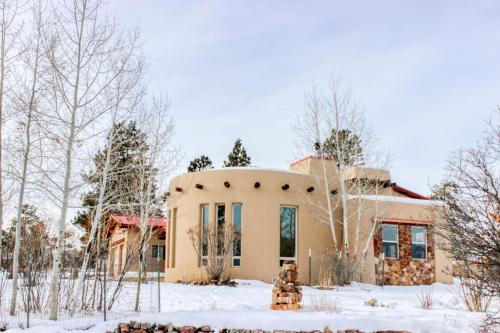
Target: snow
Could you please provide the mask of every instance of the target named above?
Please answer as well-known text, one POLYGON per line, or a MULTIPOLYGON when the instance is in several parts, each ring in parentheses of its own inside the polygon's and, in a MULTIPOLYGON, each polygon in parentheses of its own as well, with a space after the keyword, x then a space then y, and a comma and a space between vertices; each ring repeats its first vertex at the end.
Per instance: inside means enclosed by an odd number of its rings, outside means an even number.
POLYGON ((404 197, 393 196, 373 195, 348 195, 348 200, 355 200, 360 199, 377 201, 390 202, 406 203, 433 206, 438 205, 442 205, 443 203, 439 201, 433 200, 428 200, 416 199, 404 197))
POLYGON ((247 167, 226 167, 220 168, 206 169, 200 172, 211 172, 226 171, 230 170, 243 171, 253 171, 274 172, 287 173, 303 175, 305 174, 293 170, 289 170, 276 168, 258 167, 249 166, 247 167))
MULTIPOLYGON (((35 319, 30 329, 24 330, 15 327, 8 332, 27 332, 57 333, 76 332, 103 333, 115 327, 120 322, 135 320, 144 322, 171 323, 178 326, 185 325, 208 325, 217 330, 223 328, 239 328, 301 330, 323 329, 327 326, 333 329, 357 328, 362 330, 393 329, 404 329, 415 333, 434 332, 473 332, 485 314, 467 312, 458 297, 455 286, 436 284, 429 286, 386 286, 382 287, 364 284, 341 287, 337 290, 320 290, 308 287, 303 288, 304 297, 303 302, 304 310, 300 312, 289 312, 273 311, 269 309, 272 285, 256 281, 238 280, 238 287, 212 286, 195 286, 167 283, 161 283, 161 313, 157 313, 157 284, 151 283, 142 287, 141 312, 137 313, 131 311, 134 301, 135 283, 126 283, 122 294, 107 322, 102 321, 102 314, 88 314, 53 322, 43 319, 35 319), (430 310, 420 309, 417 293, 431 287, 435 302, 434 308, 430 310), (312 311, 312 299, 335 299, 337 306, 336 311, 312 311), (365 301, 373 298, 377 299, 378 303, 383 303, 384 307, 373 307, 365 305, 365 301)), ((1 316, 0 322, 9 322, 11 328, 24 319, 1 316)), ((499 303, 496 299, 492 307, 498 309, 499 303)))

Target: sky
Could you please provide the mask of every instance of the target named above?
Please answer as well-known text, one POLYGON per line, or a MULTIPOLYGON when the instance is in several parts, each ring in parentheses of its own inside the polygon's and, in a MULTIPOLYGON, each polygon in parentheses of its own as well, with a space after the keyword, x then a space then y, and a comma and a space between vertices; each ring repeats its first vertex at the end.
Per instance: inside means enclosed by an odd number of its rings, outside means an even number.
POLYGON ((292 125, 304 106, 304 95, 314 84, 325 85, 331 72, 335 72, 365 109, 367 118, 381 146, 390 153, 392 181, 420 193, 429 194, 429 186, 442 178, 446 159, 452 150, 473 145, 481 137, 486 121, 500 103, 500 6, 499 2, 467 1, 226 1, 110 0, 110 9, 125 27, 139 26, 148 64, 147 86, 156 94, 168 94, 171 102, 171 111, 176 121, 176 142, 184 152, 183 172, 190 160, 202 154, 208 155, 216 166, 221 166, 237 138, 241 138, 255 166, 285 168, 297 157, 296 138, 292 125))

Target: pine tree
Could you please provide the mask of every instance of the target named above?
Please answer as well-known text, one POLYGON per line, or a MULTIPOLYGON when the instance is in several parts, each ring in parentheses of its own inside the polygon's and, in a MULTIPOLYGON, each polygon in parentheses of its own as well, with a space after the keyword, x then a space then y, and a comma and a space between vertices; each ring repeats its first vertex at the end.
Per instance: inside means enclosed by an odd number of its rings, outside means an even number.
POLYGON ((224 162, 224 167, 242 167, 249 166, 251 163, 251 159, 247 154, 246 150, 242 145, 241 139, 237 139, 231 152, 228 156, 228 160, 224 162))
MULTIPOLYGON (((101 226, 105 228, 107 219, 112 214, 122 214, 139 215, 141 211, 137 190, 140 186, 141 173, 146 169, 146 173, 153 173, 153 179, 156 171, 146 160, 146 153, 149 149, 146 142, 146 135, 138 129, 135 122, 121 122, 114 125, 115 127, 111 147, 106 147, 94 156, 94 169, 83 176, 86 182, 91 186, 91 190, 83 196, 82 205, 86 208, 79 212, 72 223, 84 229, 85 233, 81 239, 87 239, 91 224, 91 218, 94 214, 99 195, 99 187, 101 182, 107 150, 111 148, 111 172, 109 172, 106 185, 105 196, 106 216, 102 217, 101 226)), ((156 190, 156 181, 154 179, 151 202, 157 203, 155 208, 149 211, 151 216, 162 216, 162 200, 155 196, 156 190)))
POLYGON ((348 167, 363 165, 364 161, 361 144, 361 140, 358 136, 347 129, 340 129, 337 136, 337 129, 333 129, 330 135, 323 143, 321 148, 318 143, 314 146, 317 151, 320 147, 323 151, 323 154, 328 157, 334 157, 337 161, 337 166, 348 167))
POLYGON ((192 160, 189 165, 187 169, 188 172, 195 172, 213 168, 213 166, 212 162, 209 157, 205 155, 201 155, 201 156, 192 160))

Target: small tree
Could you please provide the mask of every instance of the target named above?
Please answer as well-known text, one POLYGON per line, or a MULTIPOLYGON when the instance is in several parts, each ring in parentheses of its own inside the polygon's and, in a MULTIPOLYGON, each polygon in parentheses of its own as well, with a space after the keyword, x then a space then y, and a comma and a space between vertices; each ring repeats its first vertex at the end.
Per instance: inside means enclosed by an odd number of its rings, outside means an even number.
POLYGON ((442 201, 444 205, 436 207, 438 218, 437 231, 443 240, 440 245, 457 265, 453 273, 474 290, 484 290, 492 295, 496 295, 500 289, 500 176, 500 110, 495 121, 492 121, 486 135, 475 147, 464 150, 460 150, 451 155, 447 165, 448 175, 442 183, 434 188, 433 198, 442 201))
POLYGON ((196 158, 191 161, 187 169, 188 172, 195 172, 213 168, 213 166, 212 162, 209 157, 205 155, 201 155, 201 156, 196 158))
POLYGON ((231 152, 228 156, 228 160, 224 162, 224 167, 242 167, 249 166, 251 163, 251 159, 247 154, 246 149, 242 146, 242 142, 241 139, 237 139, 231 152))

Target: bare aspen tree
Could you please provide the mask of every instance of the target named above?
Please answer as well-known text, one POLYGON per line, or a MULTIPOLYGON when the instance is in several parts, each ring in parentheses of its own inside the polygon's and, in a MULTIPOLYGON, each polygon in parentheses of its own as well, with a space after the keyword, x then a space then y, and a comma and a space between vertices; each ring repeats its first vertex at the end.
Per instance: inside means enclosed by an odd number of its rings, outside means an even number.
POLYGON ((21 237, 21 219, 23 211, 25 192, 28 179, 28 170, 32 153, 32 145, 36 143, 37 139, 32 137, 34 124, 39 117, 41 101, 41 94, 44 88, 44 80, 43 76, 47 69, 45 58, 41 43, 44 26, 42 17, 43 13, 42 4, 41 2, 32 6, 32 30, 25 39, 23 47, 24 51, 22 55, 22 66, 25 72, 20 74, 16 81, 18 88, 13 99, 19 114, 18 122, 24 130, 24 134, 20 140, 23 144, 22 150, 21 173, 19 180, 19 188, 17 212, 16 224, 15 243, 13 256, 12 281, 12 290, 10 310, 11 315, 15 314, 18 289, 19 263, 19 257, 21 237))
POLYGON ((169 111, 169 104, 167 98, 158 97, 160 98, 153 98, 149 105, 146 106, 139 122, 142 127, 144 132, 148 134, 147 141, 148 149, 144 150, 146 157, 140 166, 140 177, 139 194, 141 223, 140 224, 140 236, 138 277, 134 310, 139 312, 140 292, 145 261, 145 254, 146 246, 152 233, 148 221, 151 213, 156 207, 160 207, 164 205, 162 201, 163 196, 155 196, 156 186, 155 182, 158 175, 163 180, 167 178, 178 164, 179 158, 178 150, 172 146, 172 139, 174 132, 174 123, 169 111))
MULTIPOLYGON (((19 12, 19 2, 16 0, 1 0, 0 3, 0 231, 2 230, 4 215, 4 198, 3 161, 3 136, 4 120, 6 116, 4 109, 5 105, 7 77, 12 63, 18 54, 15 43, 20 33, 20 28, 17 23, 17 19, 19 12)), ((0 232, 0 261, 2 257, 2 233, 0 232)))
POLYGON ((54 189, 46 194, 61 208, 57 228, 57 240, 54 252, 50 289, 50 320, 56 320, 58 307, 58 284, 60 276, 61 259, 69 205, 80 185, 74 183, 75 168, 79 163, 78 155, 96 134, 97 122, 108 110, 105 92, 110 89, 120 73, 126 70, 127 62, 121 64, 121 68, 116 68, 114 62, 118 53, 128 46, 123 44, 117 25, 106 13, 102 1, 77 0, 73 1, 61 1, 59 5, 53 8, 54 26, 45 44, 52 71, 52 112, 48 117, 46 129, 52 137, 51 144, 61 149, 61 156, 48 158, 45 163, 50 165, 45 173, 47 181, 54 189), (59 167, 54 171, 54 166, 59 167))
MULTIPOLYGON (((365 243, 361 245, 360 228, 362 221, 362 214, 367 203, 364 196, 371 195, 372 199, 376 199, 380 189, 389 184, 389 179, 379 180, 348 178, 348 173, 358 167, 373 166, 387 163, 383 155, 375 148, 375 141, 370 128, 367 124, 363 108, 356 101, 348 90, 343 89, 338 78, 332 73, 325 93, 316 84, 306 96, 304 111, 298 115, 295 127, 299 136, 298 147, 302 154, 309 153, 319 159, 320 169, 311 175, 316 185, 320 187, 321 196, 315 199, 310 196, 306 199, 308 204, 319 212, 316 217, 319 222, 329 225, 332 237, 333 249, 349 261, 350 271, 355 269, 358 252, 362 249, 362 257, 366 256, 371 239, 378 227, 377 218, 365 243), (336 231, 341 227, 342 233, 341 243, 336 231), (351 244, 350 233, 354 233, 354 244, 351 244), (338 210, 342 211, 340 215, 334 213, 338 210)), ((375 201, 375 215, 380 217, 381 209, 375 201)))
POLYGON ((118 74, 109 91, 109 112, 110 124, 107 142, 107 149, 99 187, 99 193, 96 210, 91 220, 90 236, 85 248, 83 261, 79 273, 76 285, 76 297, 72 314, 82 306, 81 295, 85 274, 87 270, 88 263, 92 246, 96 239, 102 215, 106 208, 108 199, 114 195, 114 193, 106 193, 108 177, 112 177, 115 172, 122 172, 125 170, 117 170, 112 164, 112 158, 113 144, 115 137, 116 122, 130 118, 138 99, 141 96, 142 92, 138 87, 141 83, 144 71, 142 58, 137 54, 137 39, 138 35, 134 34, 128 47, 124 48, 125 52, 119 56, 116 60, 118 74))

